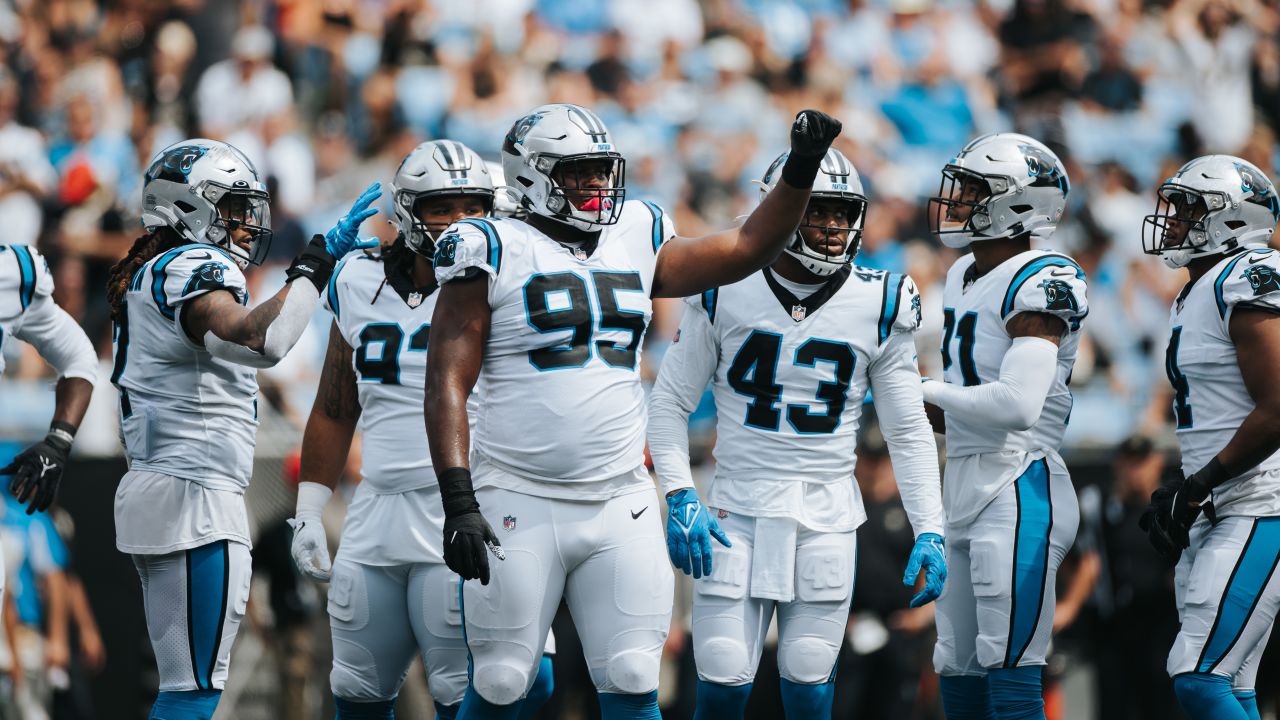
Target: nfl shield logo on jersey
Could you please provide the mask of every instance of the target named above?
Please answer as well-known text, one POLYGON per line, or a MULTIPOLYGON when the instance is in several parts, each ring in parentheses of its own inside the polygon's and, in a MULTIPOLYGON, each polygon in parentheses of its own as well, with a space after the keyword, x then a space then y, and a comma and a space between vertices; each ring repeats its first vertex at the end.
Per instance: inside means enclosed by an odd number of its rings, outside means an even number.
POLYGON ((414 291, 409 294, 407 304, 412 308, 416 308, 420 306, 423 300, 423 296, 421 292, 414 291))
POLYGON ((791 316, 793 320, 798 322, 804 320, 807 314, 807 308, 802 305, 794 305, 791 310, 791 316))
POLYGON ((503 525, 504 529, 508 531, 512 531, 516 528, 517 518, 512 515, 506 515, 503 519, 503 525))

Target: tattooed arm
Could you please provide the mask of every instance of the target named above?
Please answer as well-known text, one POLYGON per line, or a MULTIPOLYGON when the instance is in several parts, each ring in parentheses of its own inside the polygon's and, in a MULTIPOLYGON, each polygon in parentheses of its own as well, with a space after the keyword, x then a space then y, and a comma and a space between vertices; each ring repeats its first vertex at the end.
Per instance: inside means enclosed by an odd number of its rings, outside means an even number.
POLYGON ((319 298, 316 286, 306 282, 291 282, 269 299, 251 310, 242 306, 230 292, 223 290, 212 291, 183 302, 180 311, 182 328, 195 343, 203 344, 210 353, 222 359, 254 367, 270 367, 279 362, 295 344, 308 324, 319 298))
POLYGON ((331 327, 328 346, 318 390, 304 433, 301 454, 300 481, 319 483, 331 489, 335 487, 347 460, 351 444, 361 410, 358 399, 355 374, 352 365, 352 348, 345 342, 335 322, 331 327))

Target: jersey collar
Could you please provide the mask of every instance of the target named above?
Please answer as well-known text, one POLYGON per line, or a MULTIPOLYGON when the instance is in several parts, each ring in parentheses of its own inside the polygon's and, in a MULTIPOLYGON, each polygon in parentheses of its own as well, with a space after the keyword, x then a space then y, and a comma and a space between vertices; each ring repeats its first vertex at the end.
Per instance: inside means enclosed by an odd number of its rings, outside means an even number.
POLYGON ((408 269, 403 262, 394 266, 384 260, 384 273, 387 283, 408 306, 415 309, 421 305, 423 301, 433 293, 438 288, 432 287, 419 287, 415 285, 408 269))
POLYGON ((767 284, 785 311, 789 313, 793 320, 798 323, 814 313, 840 289, 851 274, 851 265, 845 265, 835 272, 823 286, 803 300, 798 298, 778 281, 769 267, 764 268, 763 274, 767 284))

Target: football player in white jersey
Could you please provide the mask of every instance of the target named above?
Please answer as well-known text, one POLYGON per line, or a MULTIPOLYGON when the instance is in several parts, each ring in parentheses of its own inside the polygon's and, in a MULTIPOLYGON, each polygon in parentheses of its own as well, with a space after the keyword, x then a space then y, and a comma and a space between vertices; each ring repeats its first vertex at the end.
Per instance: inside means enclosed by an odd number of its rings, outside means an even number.
MULTIPOLYGON (((77 323, 52 300, 53 280, 46 262, 36 250, 25 245, 0 245, 0 375, 5 367, 3 350, 11 337, 30 343, 57 372, 54 415, 44 439, 19 453, 8 465, 0 469, 0 475, 10 475, 9 490, 20 502, 28 503, 27 514, 46 509, 55 500, 74 437, 89 404, 97 374, 97 356, 92 344, 77 323)), ((5 575, 3 557, 0 553, 0 598, 3 594, 5 575)))
MULTIPOLYGON (((461 218, 488 216, 493 209, 495 188, 483 159, 458 141, 440 140, 421 143, 401 162, 391 187, 397 238, 381 255, 355 253, 342 260, 328 282, 327 306, 334 319, 318 393, 303 438, 293 549, 294 560, 304 575, 330 582, 330 559, 320 516, 345 464, 358 423, 362 434, 362 480, 347 512, 329 589, 328 608, 335 652, 330 680, 339 718, 392 718, 393 704, 415 652, 421 653, 438 717, 453 720, 467 685, 467 651, 461 635, 457 575, 445 566, 441 543, 444 515, 425 439, 422 410, 430 322, 438 295, 431 259, 439 233, 461 218)), ((524 714, 531 714, 551 695, 550 657, 544 657, 534 691, 524 702, 524 714)))
POLYGON ((119 389, 122 433, 129 467, 116 492, 115 517, 118 549, 132 556, 141 580, 149 632, 161 678, 152 718, 211 718, 225 682, 230 651, 247 602, 251 570, 248 520, 243 495, 251 477, 257 419, 257 368, 273 366, 289 351, 308 323, 337 260, 361 244, 356 233, 381 190, 372 186, 326 236, 315 236, 287 270, 288 284, 271 298, 249 310, 243 268, 266 257, 271 235, 267 192, 251 163, 238 149, 218 141, 193 138, 168 147, 153 160, 144 177, 142 221, 146 231, 111 272, 108 289, 115 329, 115 362, 111 380, 119 389))
POLYGON ((1274 572, 1280 556, 1280 388, 1275 379, 1280 363, 1280 253, 1266 246, 1280 218, 1280 200, 1270 179, 1254 165, 1235 156, 1213 155, 1194 159, 1159 186, 1156 212, 1144 221, 1144 251, 1161 256, 1171 268, 1187 268, 1190 279, 1171 307, 1166 371, 1174 391, 1174 412, 1185 480, 1157 491, 1142 522, 1156 548, 1176 564, 1174 592, 1182 625, 1166 663, 1179 701, 1191 720, 1258 720, 1254 680, 1280 605, 1280 578, 1274 572))
POLYGON ((587 108, 564 104, 538 107, 512 125, 501 153, 506 180, 522 197, 526 220, 466 220, 451 227, 437 243, 435 266, 442 288, 433 319, 425 407, 430 446, 444 505, 445 561, 468 580, 463 589, 464 626, 474 672, 459 718, 509 718, 533 681, 543 640, 563 595, 574 618, 605 720, 659 717, 656 684, 673 601, 673 574, 663 557, 663 536, 653 483, 644 466, 645 405, 639 374, 639 351, 656 296, 683 297, 740 279, 773 260, 796 229, 823 156, 841 125, 819 111, 802 111, 792 127, 792 154, 781 172, 783 179, 741 228, 697 239, 675 238, 671 220, 653 203, 625 200, 624 161, 599 118, 587 108), (478 379, 481 399, 472 446, 465 403, 478 379), (489 565, 487 545, 506 558, 489 565), (492 527, 502 527, 501 549, 492 527))
POLYGON ((977 137, 943 168, 939 196, 929 201, 932 230, 946 246, 972 250, 949 268, 944 288, 943 382, 925 381, 924 400, 945 412, 946 456, 943 496, 947 519, 947 564, 951 578, 937 603, 937 642, 934 659, 947 718, 1044 718, 1040 679, 1051 634, 1057 568, 1074 540, 1079 520, 1077 501, 1068 471, 1058 453, 1073 402, 1067 386, 1076 355, 1081 323, 1088 312, 1084 271, 1067 255, 1032 248, 1052 235, 1064 209, 1069 180, 1060 160, 1042 143, 1024 135, 1001 133, 977 137))
MULTIPOLYGON (((839 150, 829 149, 822 163, 800 228, 774 264, 738 282, 689 298, 676 341, 665 355, 649 404, 649 448, 663 491, 669 499, 668 541, 672 562, 696 578, 692 630, 699 678, 695 719, 743 718, 767 631, 776 609, 782 702, 789 719, 818 720, 831 717, 836 659, 843 641, 853 589, 856 529, 866 518, 853 474, 856 440, 865 395, 872 390, 908 515, 917 537, 904 582, 913 585, 922 566, 927 576, 925 588, 911 601, 914 608, 934 600, 946 577, 937 447, 923 407, 913 334, 920 323, 920 297, 908 276, 854 266, 867 205, 857 171, 839 150), (717 411, 716 474, 708 495, 709 510, 717 516, 705 533, 694 535, 688 516, 703 513, 690 473, 687 420, 711 382, 717 411), (725 545, 711 553, 708 533, 725 545)), ((766 191, 776 185, 785 154, 772 163, 762 182, 766 191)))

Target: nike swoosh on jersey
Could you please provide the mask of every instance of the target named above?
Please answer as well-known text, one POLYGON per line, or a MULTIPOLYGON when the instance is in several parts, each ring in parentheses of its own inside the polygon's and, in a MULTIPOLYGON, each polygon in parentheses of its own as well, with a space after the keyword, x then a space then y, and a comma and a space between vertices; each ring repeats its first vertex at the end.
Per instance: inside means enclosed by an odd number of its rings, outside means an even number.
POLYGON ((1270 255, 1264 255, 1259 257, 1252 257, 1252 256, 1247 259, 1249 264, 1255 264, 1260 262, 1266 259, 1270 255))
POLYGON ((1075 276, 1076 274, 1075 270, 1071 269, 1065 269, 1061 272, 1056 269, 1050 271, 1050 276, 1064 277, 1075 276))
POLYGON ((631 516, 633 520, 637 519, 646 511, 648 506, 646 506, 637 512, 633 511, 631 512, 631 516))
POLYGON ((206 251, 203 255, 191 255, 187 257, 194 259, 210 259, 213 257, 211 253, 206 251))

